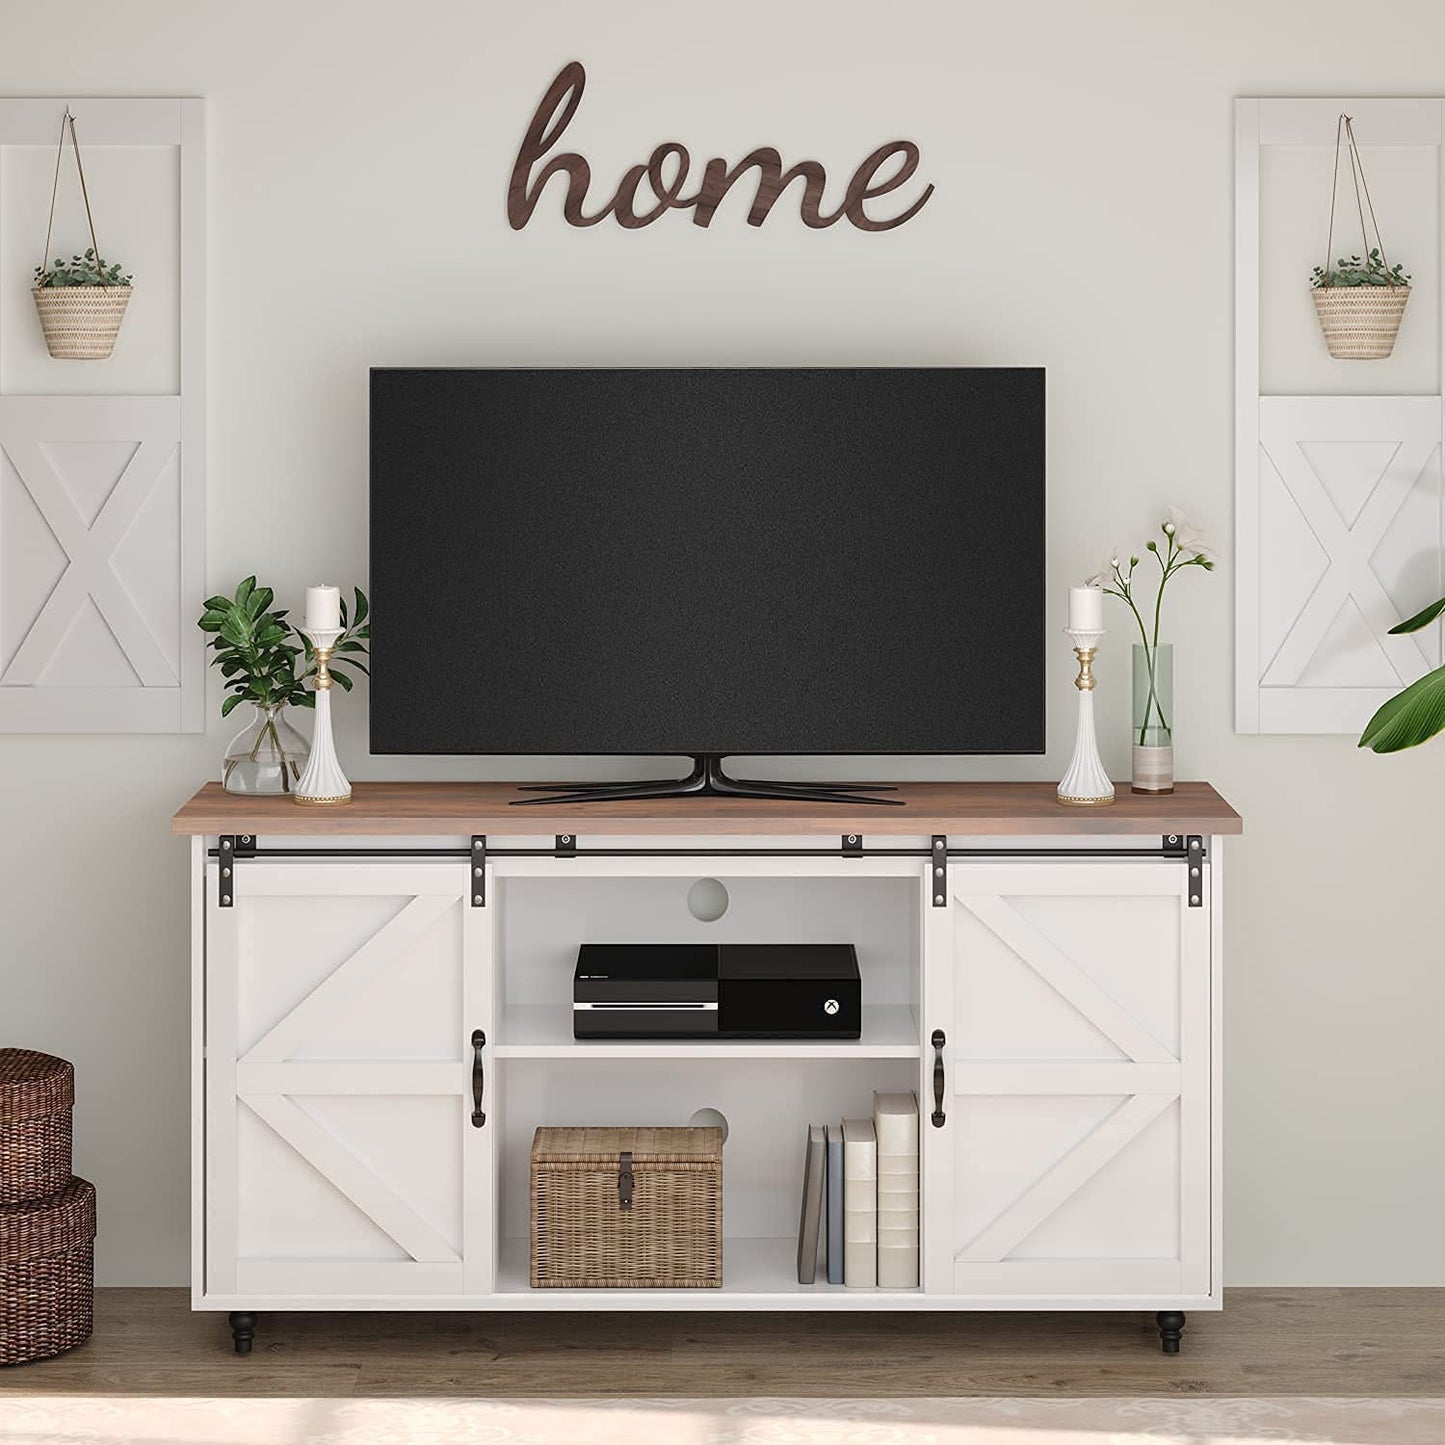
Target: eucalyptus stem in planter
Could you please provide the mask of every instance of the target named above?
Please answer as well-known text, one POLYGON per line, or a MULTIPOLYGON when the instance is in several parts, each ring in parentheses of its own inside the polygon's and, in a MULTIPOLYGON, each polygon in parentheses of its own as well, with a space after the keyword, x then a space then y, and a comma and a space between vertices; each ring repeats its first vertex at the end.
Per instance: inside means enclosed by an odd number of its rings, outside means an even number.
MULTIPOLYGON (((207 599, 198 626, 212 636, 212 666, 219 666, 225 679, 222 718, 246 701, 255 708, 254 721, 231 741, 222 780, 230 792, 290 792, 306 761, 307 745, 283 717, 286 706, 315 708, 315 693, 305 685, 317 672, 312 643, 289 622, 287 609, 272 610, 274 589, 258 585, 254 575, 243 580, 230 598, 218 595, 207 599)), ((328 670, 337 683, 348 692, 355 684, 347 668, 368 672, 364 658, 370 634, 367 597, 358 587, 349 621, 345 601, 340 608, 343 630, 328 670)))
POLYGON ((120 263, 109 263, 103 258, 98 257, 93 249, 88 248, 83 255, 73 255, 70 263, 58 257, 51 266, 37 265, 34 270, 34 286, 38 289, 59 289, 79 287, 130 287, 134 278, 129 274, 123 274, 120 263))

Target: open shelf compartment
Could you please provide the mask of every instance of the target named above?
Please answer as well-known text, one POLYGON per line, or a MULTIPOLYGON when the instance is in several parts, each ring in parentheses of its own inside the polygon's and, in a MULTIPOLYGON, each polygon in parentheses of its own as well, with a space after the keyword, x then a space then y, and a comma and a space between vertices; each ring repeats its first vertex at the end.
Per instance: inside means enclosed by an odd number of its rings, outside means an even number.
POLYGON ((914 1295, 916 1290, 853 1289, 824 1282, 801 1286, 796 1279, 796 1246, 804 1146, 808 1124, 837 1124, 845 1117, 871 1116, 873 1091, 917 1091, 918 1059, 770 1058, 742 1062, 714 1053, 682 1063, 666 1058, 638 1059, 625 1071, 604 1060, 582 1058, 560 1072, 549 1061, 512 1058, 498 1064, 497 1118, 500 1123, 497 1293, 574 1301, 574 1307, 626 1300, 642 1307, 645 1297, 664 1295, 702 1309, 719 1296, 914 1295), (724 1264, 722 1289, 534 1290, 530 1284, 530 1150, 537 1126, 684 1125, 701 1109, 716 1109, 728 1122, 723 1155, 723 1206, 724 1264))
POLYGON ((696 874, 672 872, 664 876, 596 876, 580 861, 563 861, 547 876, 498 877, 493 891, 497 913, 495 1058, 502 1059, 702 1059, 724 1053, 738 1059, 917 1059, 920 1049, 917 1015, 919 990, 918 876, 869 874, 861 860, 856 874, 840 873, 836 860, 819 864, 819 876, 769 877, 725 872, 726 859, 716 859, 712 873, 705 859, 696 874), (572 983, 578 948, 583 943, 629 944, 850 943, 857 949, 864 1007, 861 1039, 574 1040, 572 1032, 572 983), (694 886, 705 879, 714 899, 721 884, 727 908, 714 922, 698 919, 690 907, 694 886))

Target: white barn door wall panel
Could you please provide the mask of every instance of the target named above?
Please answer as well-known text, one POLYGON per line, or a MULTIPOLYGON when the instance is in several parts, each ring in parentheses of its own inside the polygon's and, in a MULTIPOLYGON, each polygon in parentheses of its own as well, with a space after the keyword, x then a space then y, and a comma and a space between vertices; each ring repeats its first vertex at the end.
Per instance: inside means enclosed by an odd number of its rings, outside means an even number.
MULTIPOLYGON (((1442 661, 1435 632, 1391 638, 1389 629, 1445 592, 1445 522, 1441 482, 1444 256, 1440 209, 1445 190, 1445 102, 1438 100, 1247 100, 1236 107, 1236 727, 1240 732, 1357 734, 1383 701, 1442 661), (1352 116, 1389 260, 1412 274, 1412 293, 1393 355, 1379 361, 1340 361, 1330 358, 1309 297, 1308 274, 1324 260, 1336 120, 1341 112, 1352 116)), ((1359 225, 1347 161, 1342 161, 1332 258, 1360 253, 1359 225)))
MULTIPOLYGON (((199 100, 86 100, 0 99, 0 732, 173 732, 204 729, 204 642, 193 625, 204 595, 204 104, 199 100), (100 247, 134 275, 134 289, 113 355, 105 361, 56 360, 48 355, 29 289, 45 233, 60 122, 67 103, 75 114, 100 247)), ((62 163, 51 260, 91 245, 69 148, 62 163)))

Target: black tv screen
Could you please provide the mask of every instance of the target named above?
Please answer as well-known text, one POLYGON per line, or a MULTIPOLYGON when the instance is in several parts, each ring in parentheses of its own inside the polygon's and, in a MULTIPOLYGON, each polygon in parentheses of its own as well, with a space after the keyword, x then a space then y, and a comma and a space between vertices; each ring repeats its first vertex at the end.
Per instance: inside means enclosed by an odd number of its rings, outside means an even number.
POLYGON ((371 376, 371 747, 375 754, 783 754, 1026 753, 1043 751, 1044 375, 1041 369, 375 369, 371 376))

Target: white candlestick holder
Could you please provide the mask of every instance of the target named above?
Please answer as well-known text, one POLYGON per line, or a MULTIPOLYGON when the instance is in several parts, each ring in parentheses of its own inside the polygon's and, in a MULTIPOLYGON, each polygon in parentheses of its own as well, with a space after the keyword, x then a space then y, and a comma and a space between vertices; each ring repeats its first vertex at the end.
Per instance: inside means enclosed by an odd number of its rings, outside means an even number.
POLYGON ((312 643, 316 665, 315 694, 315 722, 311 749, 307 765, 293 792, 293 799, 298 804, 312 806, 332 806, 350 803, 351 786, 340 766, 334 743, 330 705, 333 680, 329 672, 329 664, 337 641, 342 635, 343 629, 307 630, 306 634, 312 643))
POLYGON ((1074 683, 1079 692, 1077 732, 1073 757, 1057 792, 1059 804, 1071 806, 1106 806, 1115 803, 1115 791, 1099 756, 1094 720, 1093 693, 1096 683, 1091 670, 1099 639, 1104 635, 1104 630, 1089 631, 1065 629, 1073 640, 1080 669, 1074 683))

